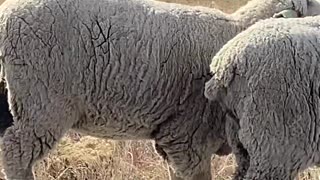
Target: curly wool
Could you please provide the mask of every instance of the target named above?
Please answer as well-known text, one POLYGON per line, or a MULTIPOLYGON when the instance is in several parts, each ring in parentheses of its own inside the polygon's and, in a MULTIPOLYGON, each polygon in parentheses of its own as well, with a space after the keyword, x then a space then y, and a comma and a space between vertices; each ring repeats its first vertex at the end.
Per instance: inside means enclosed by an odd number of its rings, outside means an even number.
POLYGON ((15 124, 7 129, 3 139, 4 163, 5 172, 8 179, 33 179, 32 166, 39 159, 47 154, 67 131, 72 128, 80 132, 97 137, 116 139, 153 139, 159 152, 168 160, 175 172, 175 176, 187 179, 211 179, 210 162, 212 153, 225 154, 226 140, 224 132, 224 113, 218 104, 208 101, 203 94, 205 82, 210 79, 209 61, 226 42, 240 32, 260 19, 271 17, 282 10, 295 8, 303 13, 306 6, 306 0, 255 0, 232 15, 227 15, 217 10, 206 8, 184 6, 153 1, 131 0, 72 0, 64 1, 42 0, 8 0, 0 7, 0 34, 3 74, 8 87, 8 97, 15 124))
POLYGON ((257 23, 238 35, 227 43, 217 54, 213 59, 211 65, 211 70, 214 74, 211 80, 207 82, 205 92, 206 96, 212 100, 217 100, 227 108, 230 115, 227 119, 227 134, 230 145, 237 156, 238 168, 238 174, 236 178, 248 180, 269 179, 294 179, 299 171, 303 170, 320 162, 320 139, 319 122, 320 114, 319 110, 320 104, 319 92, 320 88, 320 16, 297 19, 289 19, 265 20, 257 23))

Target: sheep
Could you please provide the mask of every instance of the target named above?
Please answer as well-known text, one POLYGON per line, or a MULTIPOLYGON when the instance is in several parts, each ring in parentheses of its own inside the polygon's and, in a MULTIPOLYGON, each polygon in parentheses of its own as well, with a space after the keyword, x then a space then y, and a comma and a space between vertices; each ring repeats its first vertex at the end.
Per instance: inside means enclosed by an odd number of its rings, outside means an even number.
POLYGON ((2 145, 4 170, 7 179, 20 179, 29 180, 34 179, 32 168, 35 162, 46 155, 69 129, 92 136, 117 140, 153 139, 156 150, 170 165, 170 175, 172 179, 211 180, 210 161, 212 154, 227 154, 231 152, 224 131, 224 120, 225 112, 221 111, 218 103, 210 102, 203 94, 205 82, 211 78, 208 66, 212 57, 228 40, 260 19, 266 19, 283 10, 296 10, 302 15, 307 14, 307 0, 254 0, 230 16, 213 9, 164 3, 148 0, 72 0, 64 1, 42 0, 8 0, 0 8, 0 30, 1 74, 7 84, 9 106, 15 123, 5 131, 2 145))
MULTIPOLYGON (((313 1, 308 1, 308 10, 305 14, 305 16, 315 16, 319 15, 320 11, 320 0, 311 0, 313 1)), ((290 19, 290 16, 289 17, 290 19)))
POLYGON ((220 103, 227 113, 225 132, 230 146, 236 157, 238 165, 237 173, 234 179, 255 180, 264 180, 277 179, 290 180, 295 178, 298 172, 320 163, 320 140, 319 121, 320 113, 319 109, 320 103, 319 93, 320 87, 320 15, 311 17, 286 19, 269 19, 258 22, 228 41, 214 57, 210 65, 210 70, 213 76, 205 85, 204 95, 212 101, 220 103))

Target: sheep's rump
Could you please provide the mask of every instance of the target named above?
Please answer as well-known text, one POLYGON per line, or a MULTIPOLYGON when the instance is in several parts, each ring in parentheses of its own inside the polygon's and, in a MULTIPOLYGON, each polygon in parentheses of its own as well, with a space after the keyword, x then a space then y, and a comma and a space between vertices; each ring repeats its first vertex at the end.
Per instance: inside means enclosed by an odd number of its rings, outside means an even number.
POLYGON ((240 120, 239 138, 249 153, 254 162, 259 159, 259 163, 268 162, 260 166, 267 166, 271 169, 277 167, 271 165, 278 165, 292 170, 306 167, 319 161, 320 135, 320 23, 320 16, 297 19, 289 19, 267 20, 259 22, 227 43, 213 59, 211 67, 214 76, 206 85, 206 95, 212 99, 221 98, 223 102, 240 120))

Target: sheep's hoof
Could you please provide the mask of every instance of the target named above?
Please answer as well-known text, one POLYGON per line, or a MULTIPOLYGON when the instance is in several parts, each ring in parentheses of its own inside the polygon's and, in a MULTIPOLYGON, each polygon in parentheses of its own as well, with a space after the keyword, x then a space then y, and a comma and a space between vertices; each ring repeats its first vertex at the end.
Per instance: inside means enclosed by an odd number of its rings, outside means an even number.
POLYGON ((293 10, 284 10, 280 12, 273 15, 274 18, 295 18, 299 17, 299 15, 297 11, 293 10))

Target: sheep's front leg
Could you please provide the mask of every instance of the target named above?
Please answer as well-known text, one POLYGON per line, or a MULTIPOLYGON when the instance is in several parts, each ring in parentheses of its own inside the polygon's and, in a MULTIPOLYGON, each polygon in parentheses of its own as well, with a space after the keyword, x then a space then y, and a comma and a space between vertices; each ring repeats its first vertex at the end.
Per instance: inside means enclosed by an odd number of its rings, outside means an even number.
POLYGON ((31 106, 21 106, 25 108, 20 111, 23 113, 15 113, 15 122, 13 126, 7 129, 6 133, 4 134, 2 146, 4 171, 7 180, 33 180, 34 178, 32 168, 35 162, 46 155, 54 147, 64 134, 73 124, 79 118, 78 116, 79 112, 75 111, 75 105, 69 101, 53 101, 49 104, 43 105, 41 110, 33 111, 31 106))

